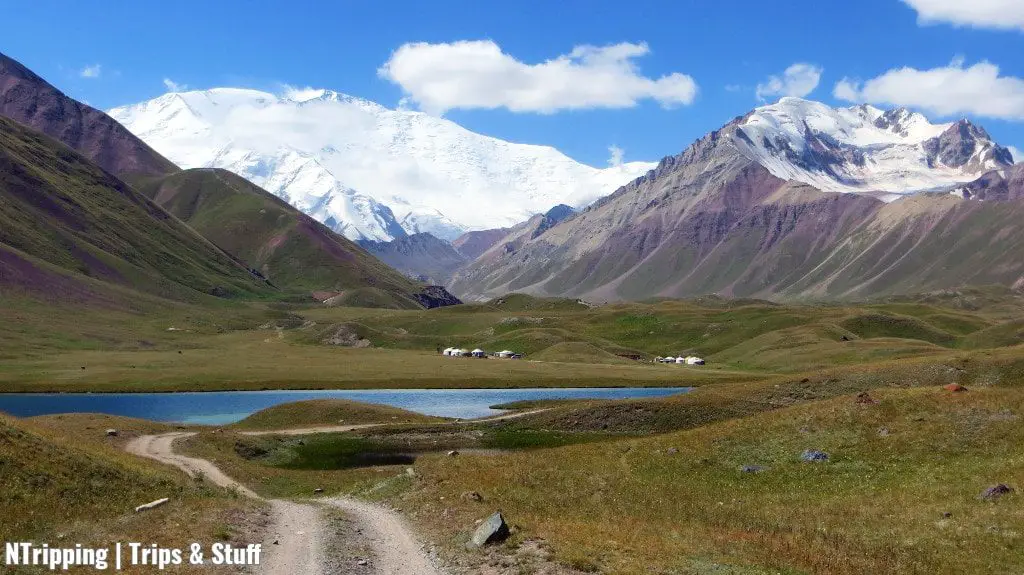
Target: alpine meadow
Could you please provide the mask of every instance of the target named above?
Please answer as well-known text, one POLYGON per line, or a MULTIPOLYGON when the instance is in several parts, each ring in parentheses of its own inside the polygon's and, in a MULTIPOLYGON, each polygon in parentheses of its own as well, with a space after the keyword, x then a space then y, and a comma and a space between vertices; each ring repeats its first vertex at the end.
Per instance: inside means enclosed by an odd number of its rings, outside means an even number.
POLYGON ((1024 167, 1023 5, 1019 1, 869 0, 857 6, 797 0, 784 7, 748 0, 719 2, 418 3, 401 0, 386 7, 318 1, 297 6, 184 2, 114 10, 87 2, 67 21, 29 3, 9 8, 0 62, 0 533, 3 573, 87 572, 300 575, 1010 575, 1024 572, 1024 167))

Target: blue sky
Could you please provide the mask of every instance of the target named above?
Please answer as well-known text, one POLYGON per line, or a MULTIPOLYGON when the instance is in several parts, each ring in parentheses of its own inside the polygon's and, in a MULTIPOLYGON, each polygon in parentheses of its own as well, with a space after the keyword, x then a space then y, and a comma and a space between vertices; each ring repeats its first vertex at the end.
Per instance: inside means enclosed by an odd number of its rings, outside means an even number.
POLYGON ((551 145, 592 166, 606 164, 612 144, 624 149, 625 160, 654 160, 683 150, 691 141, 760 103, 756 88, 778 75, 781 85, 764 99, 775 100, 780 93, 806 91, 818 70, 817 85, 806 97, 845 106, 833 93, 837 83, 847 79, 842 95, 851 100, 870 100, 883 107, 899 102, 924 111, 933 119, 969 116, 981 123, 1002 143, 1024 149, 1024 15, 1020 0, 860 0, 853 2, 810 0, 696 0, 613 2, 602 0, 527 0, 512 2, 430 1, 266 2, 262 1, 78 2, 73 12, 54 0, 46 0, 7 8, 1 49, 73 96, 101 108, 138 102, 165 93, 164 78, 193 89, 235 85, 277 91, 284 85, 326 87, 395 107, 406 97, 406 105, 438 112, 470 129, 509 140, 551 145), (588 88, 591 69, 581 58, 565 60, 579 72, 578 81, 553 94, 530 66, 571 54, 577 46, 595 46, 597 67, 606 65, 613 45, 630 51, 608 67, 624 77, 604 76, 608 89, 588 88), (519 96, 512 97, 501 73, 480 68, 508 65, 522 72, 522 78, 508 80, 519 96), (804 64, 803 75, 787 85, 783 71, 795 64, 804 64), (392 59, 397 49, 411 43, 427 43, 404 53, 401 63, 392 59), (660 77, 677 73, 672 86, 654 85, 660 77), (474 65, 463 65, 461 57, 480 53, 474 65), (391 79, 377 73, 391 59, 391 79), (687 94, 687 80, 696 84, 696 94, 687 94))

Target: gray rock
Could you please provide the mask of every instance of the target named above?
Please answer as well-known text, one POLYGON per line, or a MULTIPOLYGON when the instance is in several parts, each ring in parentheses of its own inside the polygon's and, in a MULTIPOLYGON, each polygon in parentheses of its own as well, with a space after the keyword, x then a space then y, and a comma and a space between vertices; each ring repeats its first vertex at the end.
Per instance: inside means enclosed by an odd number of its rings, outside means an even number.
POLYGON ((119 431, 116 429, 107 429, 105 433, 109 437, 116 437, 119 435, 119 431))
POLYGON ((994 500, 1006 495, 1013 493, 1014 489, 1005 484, 998 484, 983 491, 979 498, 986 500, 994 500))
POLYGON ((666 453, 669 455, 673 455, 677 454, 679 450, 677 448, 673 447, 668 449, 667 448, 666 453))
MULTIPOLYGON (((924 142, 923 146, 930 166, 940 163, 950 167, 965 167, 971 170, 980 170, 984 167, 980 165, 983 157, 975 155, 976 148, 981 144, 991 140, 989 134, 982 128, 965 119, 953 125, 940 135, 924 142)), ((1007 167, 1014 164, 1010 150, 994 144, 990 159, 994 161, 1001 167, 1007 167)))
POLYGON ((509 537, 510 533, 509 528, 500 512, 496 512, 485 520, 478 526, 471 539, 470 546, 478 548, 488 544, 500 543, 509 537))
POLYGON ((459 452, 456 450, 450 450, 452 451, 448 451, 446 455, 449 457, 454 457, 459 455, 459 452))
POLYGON ((746 473, 758 473, 762 471, 766 470, 766 467, 759 465, 745 465, 741 468, 741 472, 746 473))
POLYGON ((314 494, 321 494, 324 492, 323 488, 315 488, 314 490, 314 494))
POLYGON ((829 460, 829 455, 823 451, 817 450, 811 450, 809 449, 804 451, 801 455, 801 460, 808 462, 823 462, 829 460))

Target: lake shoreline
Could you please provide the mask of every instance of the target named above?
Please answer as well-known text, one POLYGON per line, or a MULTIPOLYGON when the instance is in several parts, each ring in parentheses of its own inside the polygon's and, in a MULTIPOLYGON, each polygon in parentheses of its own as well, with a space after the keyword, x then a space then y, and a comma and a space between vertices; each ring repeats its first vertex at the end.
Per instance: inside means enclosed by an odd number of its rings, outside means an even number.
POLYGON ((506 412, 490 406, 515 402, 560 399, 600 400, 657 398, 691 392, 693 387, 581 387, 483 388, 407 388, 271 390, 197 391, 150 393, 68 393, 0 393, 0 411, 18 417, 29 417, 73 413, 96 413, 137 418, 166 423, 210 425, 228 425, 241 420, 258 411, 278 405, 313 399, 342 399, 391 406, 432 416, 465 419, 485 417, 506 412))

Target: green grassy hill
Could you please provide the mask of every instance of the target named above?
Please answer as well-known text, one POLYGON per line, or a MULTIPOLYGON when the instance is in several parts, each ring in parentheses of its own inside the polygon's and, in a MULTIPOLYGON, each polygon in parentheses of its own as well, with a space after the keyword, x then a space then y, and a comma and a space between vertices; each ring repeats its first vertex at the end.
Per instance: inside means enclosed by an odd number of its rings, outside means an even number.
MULTIPOLYGON (((224 297, 267 297, 275 292, 241 264, 127 185, 96 166, 66 146, 9 119, 0 117, 0 270, 0 289, 28 293, 43 293, 52 288, 44 279, 48 272, 40 269, 39 260, 77 275, 129 287, 150 295, 185 301, 201 301, 203 294, 224 297)), ((72 276, 64 276, 64 284, 82 284, 72 276)))
POLYGON ((444 421, 443 418, 433 417, 390 406, 338 399, 322 399, 293 402, 272 407, 257 412, 230 427, 245 430, 265 430, 299 428, 306 426, 411 423, 434 423, 444 421))
POLYGON ((3 495, 3 512, 0 516, 0 539, 7 541, 37 541, 55 544, 58 538, 85 546, 110 545, 114 541, 135 541, 158 542, 166 546, 185 546, 193 540, 233 540, 243 518, 254 510, 254 504, 233 496, 226 491, 189 478, 179 471, 152 461, 128 455, 121 447, 128 439, 139 434, 170 430, 168 426, 124 418, 90 415, 51 416, 46 418, 18 419, 0 414, 0 491, 3 495), (133 507, 165 497, 172 499, 168 504, 145 513, 135 514, 133 507), (106 428, 119 429, 119 437, 106 437, 106 428), (189 524, 190 530, 180 529, 181 524, 189 524))
POLYGON ((422 291, 422 285, 405 277, 376 258, 354 243, 324 226, 277 197, 230 172, 218 169, 192 169, 162 177, 140 180, 137 185, 142 192, 218 246, 246 262, 275 285, 287 291, 304 293, 321 292, 334 296, 340 302, 375 307, 422 308, 415 295, 422 291))
POLYGON ((525 354, 527 360, 602 363, 633 355, 649 362, 658 356, 697 355, 709 361, 701 370, 734 370, 755 374, 792 373, 927 356, 945 356, 963 351, 1001 348, 1024 343, 1024 307, 1014 305, 1021 296, 1016 292, 999 292, 977 287, 943 299, 930 294, 894 301, 874 301, 857 304, 821 304, 787 305, 752 300, 733 301, 711 298, 614 304, 591 307, 568 300, 550 300, 515 294, 495 301, 429 311, 305 310, 300 313, 318 325, 296 336, 296 341, 317 343, 344 327, 377 347, 430 351, 451 347, 496 351, 507 349, 525 354), (970 310, 956 302, 976 301, 970 310))

